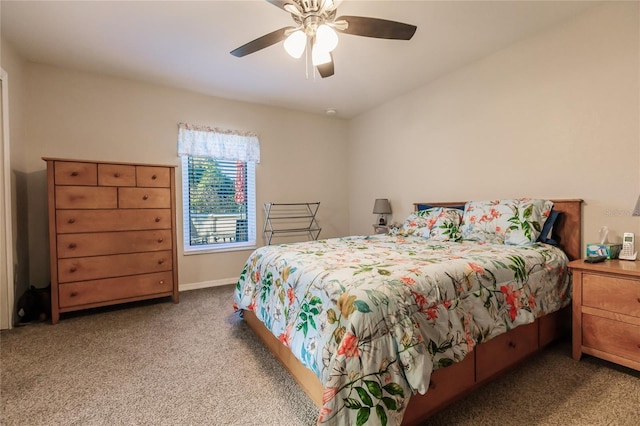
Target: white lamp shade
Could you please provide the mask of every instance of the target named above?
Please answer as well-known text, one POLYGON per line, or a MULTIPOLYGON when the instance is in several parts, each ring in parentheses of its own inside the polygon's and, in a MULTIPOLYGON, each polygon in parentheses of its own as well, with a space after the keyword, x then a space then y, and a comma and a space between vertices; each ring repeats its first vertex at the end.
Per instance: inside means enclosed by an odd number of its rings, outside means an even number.
POLYGON ((306 35, 303 31, 299 30, 289 35, 284 42, 284 47, 288 54, 293 57, 297 59, 301 57, 305 49, 307 39, 306 35))
POLYGON ((337 47, 338 43, 338 36, 334 29, 327 25, 323 24, 318 27, 316 34, 316 45, 318 45, 327 52, 331 52, 337 47))
POLYGON ((314 66, 318 66, 331 62, 331 57, 329 51, 322 49, 322 47, 315 43, 312 49, 312 62, 314 66))

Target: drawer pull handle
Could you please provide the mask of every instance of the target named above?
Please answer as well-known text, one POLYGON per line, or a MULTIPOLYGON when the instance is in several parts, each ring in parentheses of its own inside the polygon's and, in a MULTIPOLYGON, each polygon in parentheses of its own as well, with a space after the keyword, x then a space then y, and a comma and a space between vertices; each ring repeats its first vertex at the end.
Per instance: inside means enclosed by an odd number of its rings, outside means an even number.
POLYGON ((71 224, 75 223, 75 219, 73 218, 69 218, 67 222, 70 224, 71 224))
POLYGON ((75 249, 77 247, 75 243, 70 243, 68 246, 69 249, 75 249))
POLYGON ((160 284, 164 284, 164 280, 160 280, 159 283, 160 284))
POLYGON ((72 273, 73 273, 77 271, 77 269, 74 265, 74 267, 72 267, 68 270, 72 273))
POLYGON ((161 218, 160 217, 156 217, 155 220, 155 222, 160 222, 161 218))
POLYGON ((640 303, 640 297, 638 298, 637 299, 638 303, 640 303))
POLYGON ((74 171, 71 173, 71 176, 75 177, 78 176, 78 172, 74 171))
POLYGON ((157 263, 160 265, 164 263, 164 259, 159 259, 157 263))
POLYGON ((160 243, 164 242, 163 241, 163 238, 159 238, 157 242, 160 243))
POLYGON ((510 348, 514 349, 516 348, 516 344, 512 341, 510 341, 508 345, 510 348))
POLYGON ((119 178, 121 176, 120 173, 116 172, 115 174, 114 172, 114 177, 119 178))
POLYGON ((155 175, 152 175, 152 180, 156 180, 157 179, 157 175, 153 174, 155 175))
POLYGON ((70 297, 75 297, 79 294, 76 292, 71 292, 70 295, 70 297))
POLYGON ((142 200, 147 200, 148 199, 148 195, 146 193, 142 198, 144 199, 142 200))
POLYGON ((428 387, 433 390, 436 389, 437 385, 432 381, 431 380, 428 387))

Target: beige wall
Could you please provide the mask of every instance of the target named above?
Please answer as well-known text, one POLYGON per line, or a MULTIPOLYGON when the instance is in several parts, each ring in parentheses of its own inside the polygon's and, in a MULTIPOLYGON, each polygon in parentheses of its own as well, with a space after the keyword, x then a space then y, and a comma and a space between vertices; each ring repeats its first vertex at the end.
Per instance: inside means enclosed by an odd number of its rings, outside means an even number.
POLYGON ((584 198, 583 242, 597 241, 599 227, 609 225, 611 237, 619 239, 625 230, 640 234, 640 219, 630 215, 640 190, 639 85, 639 25, 638 2, 617 2, 596 8, 572 20, 498 52, 360 116, 350 122, 349 180, 350 184, 350 233, 370 232, 374 217, 371 213, 374 198, 388 197, 393 205, 393 220, 402 222, 416 201, 450 201, 519 197, 584 198))
MULTIPOLYGON (((321 116, 217 98, 169 88, 30 63, 27 69, 28 90, 27 99, 28 110, 25 138, 28 145, 27 172, 29 176, 30 244, 31 279, 37 283, 48 283, 48 263, 45 164, 40 157, 50 157, 179 165, 177 154, 177 123, 184 122, 257 132, 260 137, 262 160, 257 167, 258 241, 262 246, 262 203, 269 202, 321 201, 318 217, 324 237, 346 235, 348 223, 347 162, 346 121, 321 116)), ((179 245, 179 281, 181 286, 206 282, 227 283, 236 280, 250 251, 192 255, 184 256, 179 245)), ((181 185, 178 181, 178 240, 182 241, 181 185)))

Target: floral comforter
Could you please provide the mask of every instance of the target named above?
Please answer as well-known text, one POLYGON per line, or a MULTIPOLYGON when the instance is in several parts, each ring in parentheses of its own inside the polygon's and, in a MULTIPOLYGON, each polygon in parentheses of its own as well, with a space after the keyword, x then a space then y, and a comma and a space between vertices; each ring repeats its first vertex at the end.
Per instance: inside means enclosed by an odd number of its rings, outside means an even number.
POLYGON ((523 247, 472 242, 437 242, 418 237, 375 235, 342 238, 262 247, 253 252, 245 264, 235 291, 236 309, 250 309, 297 358, 317 375, 325 388, 318 423, 335 425, 400 424, 410 396, 413 392, 426 393, 432 371, 463 359, 477 344, 567 305, 570 299, 570 281, 566 266, 568 259, 560 249, 544 244, 523 247))

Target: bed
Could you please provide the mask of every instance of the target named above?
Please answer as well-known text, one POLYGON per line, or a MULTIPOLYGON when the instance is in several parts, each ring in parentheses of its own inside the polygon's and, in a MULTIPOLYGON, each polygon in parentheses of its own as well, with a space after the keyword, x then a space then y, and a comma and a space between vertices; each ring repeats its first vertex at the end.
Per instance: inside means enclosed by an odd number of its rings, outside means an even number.
POLYGON ((282 363, 319 408, 318 424, 418 424, 436 411, 525 359, 569 329, 570 277, 565 264, 580 255, 581 200, 539 200, 538 219, 530 220, 529 199, 500 201, 461 203, 415 203, 416 216, 410 216, 400 229, 388 235, 357 236, 258 248, 247 260, 236 287, 235 302, 250 327, 282 363), (491 216, 499 217, 502 208, 517 212, 502 226, 496 226, 491 216), (551 230, 539 229, 551 214, 558 215, 551 230), (531 244, 505 244, 507 240, 534 238, 531 244), (461 217, 456 230, 441 218, 461 217), (423 228, 413 226, 412 217, 423 220, 423 228), (549 242, 537 242, 544 232, 549 242), (497 228, 502 240, 493 241, 497 228))

